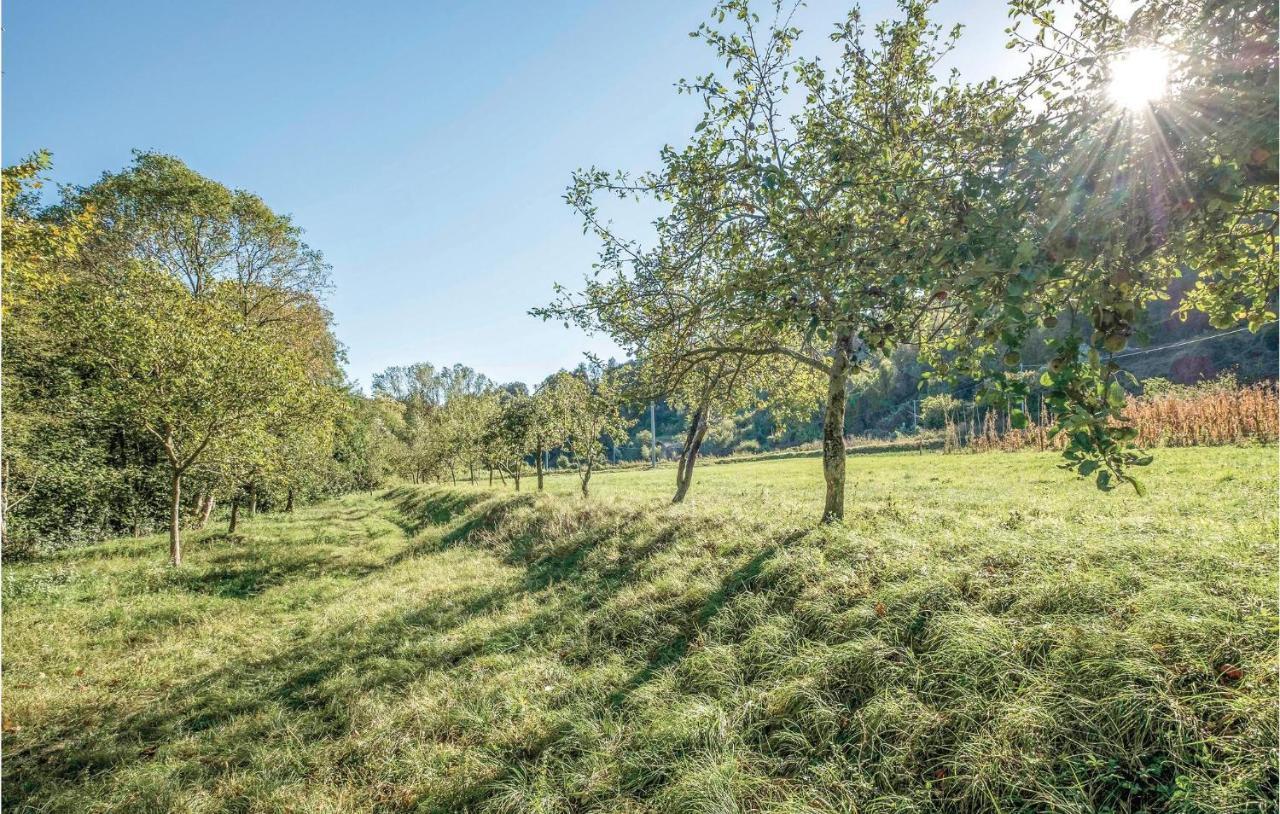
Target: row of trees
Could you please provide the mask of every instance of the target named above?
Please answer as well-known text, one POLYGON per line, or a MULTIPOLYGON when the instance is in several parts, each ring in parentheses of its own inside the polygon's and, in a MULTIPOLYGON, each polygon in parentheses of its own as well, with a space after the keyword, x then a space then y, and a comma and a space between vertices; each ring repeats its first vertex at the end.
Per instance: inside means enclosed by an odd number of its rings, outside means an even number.
POLYGON ((230 501, 232 526, 242 502, 251 513, 264 501, 291 509, 296 499, 368 483, 371 428, 368 407, 342 385, 341 356, 322 298, 329 285, 329 268, 289 218, 275 213, 257 196, 210 181, 170 156, 139 153, 131 166, 87 186, 64 189, 55 205, 42 206, 38 191, 50 158, 42 153, 4 171, 3 511, 6 551, 125 533, 143 534, 162 521, 168 528, 172 564, 182 562, 182 526, 207 522, 219 495, 230 501))
POLYGON ((504 480, 510 476, 517 491, 527 470, 535 471, 539 491, 544 487, 545 466, 551 455, 576 467, 583 495, 588 496, 591 477, 605 457, 608 448, 626 439, 631 423, 623 417, 623 393, 620 370, 591 364, 553 374, 531 392, 523 383, 499 385, 462 364, 437 370, 428 363, 389 368, 372 379, 374 400, 384 412, 384 424, 394 441, 387 465, 416 482, 431 480, 456 482, 461 475, 474 482, 478 469, 487 471, 491 484, 495 473, 504 480))
POLYGON ((1066 465, 1108 490, 1125 481, 1142 491, 1132 469, 1151 459, 1131 445, 1135 432, 1124 419, 1123 371, 1109 355, 1144 337, 1146 306, 1186 273, 1196 280, 1181 309, 1207 312, 1216 328, 1246 322, 1254 331, 1275 318, 1277 209, 1276 8, 1270 3, 1156 0, 1123 22, 1104 4, 1082 3, 1062 9, 1041 0, 1014 0, 1009 44, 1028 53, 1028 69, 1013 81, 968 83, 935 70, 961 35, 931 22, 933 0, 899 0, 897 18, 868 28, 855 8, 830 34, 839 56, 830 64, 796 55, 799 33, 780 1, 765 24, 746 0, 725 0, 697 32, 728 70, 681 83, 680 90, 701 99, 705 113, 685 145, 662 149, 659 169, 638 175, 592 168, 576 173, 565 197, 603 245, 595 271, 581 291, 561 290, 555 303, 534 312, 607 334, 634 356, 654 390, 675 395, 692 408, 691 445, 695 451, 699 416, 715 406, 731 410, 745 394, 823 391, 825 520, 843 517, 846 456, 842 439, 850 378, 904 345, 915 346, 933 378, 982 382, 980 398, 1016 405, 1026 393, 1022 349, 1040 331, 1067 324, 1050 342, 1039 378, 1067 439, 1066 465), (1119 66, 1133 53, 1157 53, 1171 65, 1167 96, 1130 107, 1108 92, 1119 66), (599 207, 607 197, 655 201, 663 210, 650 240, 619 235, 599 207))

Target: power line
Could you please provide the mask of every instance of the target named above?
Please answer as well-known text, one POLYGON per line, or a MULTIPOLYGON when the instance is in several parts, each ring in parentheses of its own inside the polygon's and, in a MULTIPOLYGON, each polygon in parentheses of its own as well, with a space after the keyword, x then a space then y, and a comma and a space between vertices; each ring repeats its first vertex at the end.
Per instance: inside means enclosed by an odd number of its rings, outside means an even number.
MULTIPOLYGON (((1252 330, 1247 327, 1241 327, 1232 330, 1201 337, 1170 343, 1165 345, 1113 354, 1110 359, 1119 359, 1158 352, 1170 349, 1218 339, 1226 336, 1252 330)), ((974 389, 984 382, 979 380, 952 391, 948 394, 955 397, 974 389)), ((1275 324, 1278 320, 1272 320, 1258 327, 1275 324)))
MULTIPOLYGON (((1169 349, 1217 339, 1230 335, 1250 330, 1247 326, 1203 337, 1180 341, 1157 347, 1130 351, 1112 355, 1112 359, 1126 358, 1132 356, 1147 354, 1169 349)), ((1274 320, 1263 325, 1274 324, 1274 320)))

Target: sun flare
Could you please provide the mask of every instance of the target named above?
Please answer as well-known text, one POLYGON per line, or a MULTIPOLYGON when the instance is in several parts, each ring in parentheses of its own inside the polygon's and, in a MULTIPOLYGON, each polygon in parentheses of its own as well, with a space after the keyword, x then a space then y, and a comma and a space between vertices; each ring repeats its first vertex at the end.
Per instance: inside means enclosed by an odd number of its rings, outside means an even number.
POLYGON ((1169 60, 1166 53, 1156 48, 1138 48, 1126 52, 1118 57, 1112 67, 1112 77, 1107 91, 1113 102, 1129 110, 1141 110, 1164 96, 1167 90, 1169 60))

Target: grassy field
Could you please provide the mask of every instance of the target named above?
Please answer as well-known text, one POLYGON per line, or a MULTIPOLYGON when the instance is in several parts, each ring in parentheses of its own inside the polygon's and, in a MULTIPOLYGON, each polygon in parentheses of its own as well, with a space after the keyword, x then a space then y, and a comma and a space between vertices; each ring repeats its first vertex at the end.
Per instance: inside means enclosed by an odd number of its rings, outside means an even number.
POLYGON ((589 503, 575 497, 576 479, 556 475, 546 496, 470 487, 399 487, 246 522, 235 538, 214 531, 194 536, 183 569, 168 568, 161 538, 117 541, 4 568, 4 810, 33 812, 484 811, 517 812, 1272 811, 1277 791, 1277 450, 1260 447, 1162 450, 1146 478, 1150 496, 1099 493, 1054 468, 1056 455, 877 455, 850 458, 849 520, 841 527, 814 528, 820 505, 820 461, 800 459, 700 467, 688 506, 668 506, 674 470, 598 474, 589 503))

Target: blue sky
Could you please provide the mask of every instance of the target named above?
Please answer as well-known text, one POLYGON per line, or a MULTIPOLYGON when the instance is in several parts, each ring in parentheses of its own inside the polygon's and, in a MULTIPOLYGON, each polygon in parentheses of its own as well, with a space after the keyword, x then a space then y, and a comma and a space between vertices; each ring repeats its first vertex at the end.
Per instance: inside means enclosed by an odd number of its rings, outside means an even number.
MULTIPOLYGON (((336 289, 329 299, 339 338, 349 348, 349 375, 367 387, 372 373, 395 363, 467 364, 500 381, 537 381, 557 368, 576 365, 585 349, 609 355, 610 343, 527 316, 528 308, 548 302, 555 282, 574 284, 588 272, 597 248, 560 197, 575 166, 648 169, 664 143, 678 143, 698 120, 698 102, 673 92, 674 81, 715 68, 704 45, 688 37, 711 5, 689 0, 610 2, 380 2, 133 0, 129 2, 10 0, 4 14, 3 160, 8 165, 40 146, 53 150, 56 182, 83 183, 128 164, 132 148, 170 152, 217 181, 257 192, 277 211, 290 212, 332 264, 336 289)), ((1005 6, 996 0, 941 0, 939 21, 965 23, 968 31, 952 61, 970 79, 1008 73, 1016 58, 1004 48, 1005 6)), ((829 27, 849 4, 816 0, 799 14, 802 53, 822 48, 829 27)), ((869 19, 883 16, 890 4, 878 0, 863 5, 869 19)))

